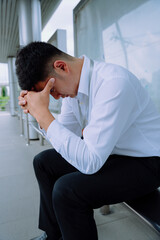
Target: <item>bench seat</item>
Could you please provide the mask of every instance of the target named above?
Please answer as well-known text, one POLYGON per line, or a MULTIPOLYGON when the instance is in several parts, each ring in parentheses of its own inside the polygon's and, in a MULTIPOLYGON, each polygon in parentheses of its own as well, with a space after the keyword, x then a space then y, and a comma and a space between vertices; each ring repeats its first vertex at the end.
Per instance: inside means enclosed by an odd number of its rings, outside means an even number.
POLYGON ((142 217, 150 224, 160 233, 160 188, 158 188, 158 189, 149 194, 137 199, 133 201, 129 201, 125 203, 127 205, 134 211, 139 215, 142 217))

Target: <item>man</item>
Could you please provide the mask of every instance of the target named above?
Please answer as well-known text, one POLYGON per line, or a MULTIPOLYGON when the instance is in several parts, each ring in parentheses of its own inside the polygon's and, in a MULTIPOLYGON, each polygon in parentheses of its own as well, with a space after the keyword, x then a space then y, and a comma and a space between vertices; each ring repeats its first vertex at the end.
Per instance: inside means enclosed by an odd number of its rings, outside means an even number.
POLYGON ((20 87, 23 89, 19 97, 19 103, 25 113, 29 113, 34 116, 54 148, 40 153, 34 158, 34 167, 40 190, 40 205, 39 228, 45 231, 47 235, 42 239, 55 240, 61 239, 66 240, 98 240, 96 225, 93 216, 93 209, 98 208, 105 204, 113 204, 137 198, 150 192, 160 186, 160 117, 148 95, 134 75, 122 67, 112 64, 93 61, 86 57, 76 58, 66 54, 49 44, 41 42, 33 42, 25 47, 18 53, 16 61, 16 70, 19 80, 20 87), (49 93, 56 99, 63 97, 61 113, 57 121, 48 110, 49 93))

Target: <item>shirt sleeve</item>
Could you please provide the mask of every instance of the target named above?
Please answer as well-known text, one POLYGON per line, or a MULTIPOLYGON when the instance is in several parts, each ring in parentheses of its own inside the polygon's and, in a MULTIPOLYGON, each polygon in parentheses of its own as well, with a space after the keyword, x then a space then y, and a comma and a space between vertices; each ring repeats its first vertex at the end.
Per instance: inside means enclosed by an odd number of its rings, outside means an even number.
POLYGON ((48 140, 47 134, 44 128, 41 128, 39 124, 38 123, 38 128, 42 136, 50 143, 49 138, 48 140))
POLYGON ((92 174, 96 172, 101 168, 108 158, 121 135, 129 126, 130 122, 130 117, 136 106, 135 94, 132 87, 129 82, 125 79, 111 79, 110 81, 104 82, 98 90, 94 98, 94 103, 92 107, 91 114, 91 119, 89 123, 85 128, 83 132, 83 140, 75 134, 68 129, 65 128, 62 124, 55 120, 51 123, 47 131, 47 135, 54 148, 71 164, 84 174, 92 174))
POLYGON ((64 98, 62 102, 61 113, 58 117, 58 122, 62 124, 65 127, 74 133, 78 136, 81 136, 82 132, 82 130, 79 123, 78 122, 75 115, 74 114, 72 110, 72 104, 70 99, 68 98, 64 98))

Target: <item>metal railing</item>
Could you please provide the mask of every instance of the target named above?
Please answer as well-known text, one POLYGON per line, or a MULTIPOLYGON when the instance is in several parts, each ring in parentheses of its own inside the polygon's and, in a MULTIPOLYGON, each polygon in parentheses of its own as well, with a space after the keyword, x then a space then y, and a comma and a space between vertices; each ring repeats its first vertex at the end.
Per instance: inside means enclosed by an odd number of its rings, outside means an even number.
POLYGON ((40 143, 43 147, 44 143, 44 140, 45 138, 40 130, 36 127, 30 122, 29 122, 28 118, 28 114, 25 114, 25 120, 23 116, 23 112, 24 111, 20 110, 20 124, 21 132, 21 136, 25 136, 26 138, 26 145, 29 146, 30 144, 30 137, 29 128, 30 126, 38 133, 40 141, 40 143), (26 132, 26 137, 25 135, 26 132))
POLYGON ((28 120, 28 115, 27 118, 27 122, 26 120, 27 126, 27 145, 31 144, 30 143, 29 130, 29 126, 30 126, 39 134, 40 144, 42 147, 44 144, 44 140, 45 138, 40 130, 36 127, 30 122, 28 120))
MULTIPOLYGON (((30 145, 30 127, 38 134, 41 146, 42 145, 44 145, 44 142, 45 138, 43 134, 42 133, 39 128, 32 124, 29 120, 28 114, 24 114, 23 115, 23 111, 20 107, 20 122, 21 132, 21 136, 25 136, 26 138, 26 144, 27 146, 30 145), (25 115, 25 117, 23 116, 25 115)), ((62 99, 58 100, 56 100, 52 97, 50 97, 50 101, 49 108, 50 111, 54 116, 56 119, 58 115, 61 111, 61 109, 62 99)))

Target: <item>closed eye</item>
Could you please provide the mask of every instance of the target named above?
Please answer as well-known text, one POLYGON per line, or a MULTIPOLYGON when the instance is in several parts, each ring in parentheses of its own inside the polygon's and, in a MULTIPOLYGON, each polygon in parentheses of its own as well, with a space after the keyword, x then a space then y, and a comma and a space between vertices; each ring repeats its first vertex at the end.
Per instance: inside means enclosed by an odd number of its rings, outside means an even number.
POLYGON ((55 91, 55 89, 53 87, 50 91, 50 93, 56 92, 55 91))

